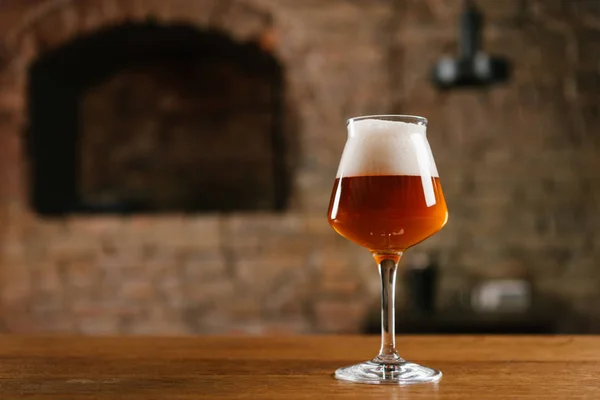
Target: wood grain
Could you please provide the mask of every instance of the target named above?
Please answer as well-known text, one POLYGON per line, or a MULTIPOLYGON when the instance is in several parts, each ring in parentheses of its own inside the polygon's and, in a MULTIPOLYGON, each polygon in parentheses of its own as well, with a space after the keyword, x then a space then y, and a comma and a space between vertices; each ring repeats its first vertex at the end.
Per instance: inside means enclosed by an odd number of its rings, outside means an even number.
POLYGON ((394 386, 370 386, 337 381, 330 376, 336 367, 372 358, 378 347, 378 337, 347 336, 253 338, 249 337, 193 337, 177 338, 121 337, 117 338, 0 336, 0 399, 26 398, 59 400, 77 399, 355 399, 600 399, 600 337, 586 336, 564 336, 548 337, 408 336, 399 338, 400 353, 408 359, 441 369, 445 376, 438 385, 394 386))

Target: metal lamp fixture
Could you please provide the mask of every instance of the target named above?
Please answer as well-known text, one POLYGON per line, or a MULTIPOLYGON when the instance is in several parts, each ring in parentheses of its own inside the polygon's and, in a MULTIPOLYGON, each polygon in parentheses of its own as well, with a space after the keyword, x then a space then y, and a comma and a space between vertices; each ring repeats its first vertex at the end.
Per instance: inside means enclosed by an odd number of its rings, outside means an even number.
POLYGON ((459 54, 458 58, 446 57, 441 59, 435 66, 432 73, 433 82, 439 89, 448 89, 470 87, 483 87, 507 81, 509 77, 510 65, 507 59, 500 57, 493 57, 480 50, 481 42, 481 31, 483 24, 483 18, 472 0, 466 0, 460 19, 460 29, 459 54))

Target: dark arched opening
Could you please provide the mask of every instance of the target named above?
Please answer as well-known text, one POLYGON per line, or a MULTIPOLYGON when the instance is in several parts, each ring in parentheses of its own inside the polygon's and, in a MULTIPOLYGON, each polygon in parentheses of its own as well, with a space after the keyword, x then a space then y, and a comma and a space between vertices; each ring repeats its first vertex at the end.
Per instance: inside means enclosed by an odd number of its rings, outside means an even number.
POLYGON ((283 128, 284 92, 282 69, 277 61, 254 44, 236 42, 220 32, 199 30, 184 26, 164 26, 149 24, 129 24, 108 28, 75 40, 40 57, 29 69, 29 113, 28 146, 31 175, 31 205, 39 214, 55 215, 74 213, 127 213, 280 210, 285 209, 289 192, 286 152, 283 128))

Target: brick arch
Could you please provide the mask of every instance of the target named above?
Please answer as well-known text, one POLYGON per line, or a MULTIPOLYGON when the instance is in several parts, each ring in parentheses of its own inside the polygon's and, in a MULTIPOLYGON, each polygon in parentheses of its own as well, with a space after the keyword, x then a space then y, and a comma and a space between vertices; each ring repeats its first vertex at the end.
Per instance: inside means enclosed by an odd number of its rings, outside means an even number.
POLYGON ((5 40, 0 45, 0 83, 3 88, 0 92, 0 114, 6 119, 22 121, 25 100, 26 74, 27 67, 42 54, 60 46, 79 36, 87 35, 102 28, 119 25, 128 22, 143 22, 154 21, 160 24, 170 24, 187 25, 198 28, 219 30, 239 41, 258 41, 279 60, 274 40, 275 25, 273 15, 270 11, 244 0, 174 0, 170 1, 152 0, 88 0, 84 1, 66 0, 48 0, 31 7, 7 34, 5 40))
POLYGON ((7 36, 6 45, 10 53, 21 58, 21 62, 29 63, 41 53, 61 45, 76 37, 86 35, 104 27, 117 25, 127 22, 141 22, 154 21, 160 24, 184 24, 205 29, 213 29, 223 31, 238 41, 260 40, 261 36, 269 33, 272 28, 273 17, 270 12, 243 0, 194 0, 153 1, 125 0, 88 0, 84 2, 69 0, 49 0, 31 9, 7 36))
MULTIPOLYGON (((0 160, 0 168, 5 171, 9 184, 0 187, 0 202, 5 201, 13 203, 18 214, 22 215, 20 211, 28 212, 25 206, 27 194, 26 184, 28 172, 25 157, 25 145, 21 135, 27 126, 26 106, 27 68, 43 54, 61 46, 80 36, 86 36, 104 28, 129 23, 153 21, 161 25, 185 25, 205 30, 210 29, 220 31, 241 42, 254 41, 259 43, 263 49, 272 53, 275 59, 281 62, 275 40, 277 27, 273 15, 270 11, 244 0, 175 0, 171 1, 151 0, 88 0, 84 2, 72 0, 47 0, 30 9, 7 35, 0 52, 0 118, 0 146, 12 150, 7 152, 10 156, 0 160)), ((291 88, 286 88, 285 108, 290 111, 289 101, 291 88)), ((288 127, 294 125, 287 116, 284 124, 288 127)), ((292 155, 289 163, 294 164, 296 156, 292 155)))

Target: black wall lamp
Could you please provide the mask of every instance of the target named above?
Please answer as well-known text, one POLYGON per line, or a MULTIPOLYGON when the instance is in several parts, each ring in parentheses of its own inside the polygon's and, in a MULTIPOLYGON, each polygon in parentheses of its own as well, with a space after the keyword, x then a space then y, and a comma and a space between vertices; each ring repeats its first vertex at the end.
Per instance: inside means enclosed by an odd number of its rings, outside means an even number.
POLYGON ((433 70, 432 77, 434 84, 441 89, 452 89, 472 87, 483 87, 507 81, 510 74, 510 62, 505 58, 491 56, 480 50, 481 44, 481 32, 483 25, 483 18, 473 0, 465 0, 463 9, 460 18, 459 54, 457 58, 445 57, 438 61, 433 70))

